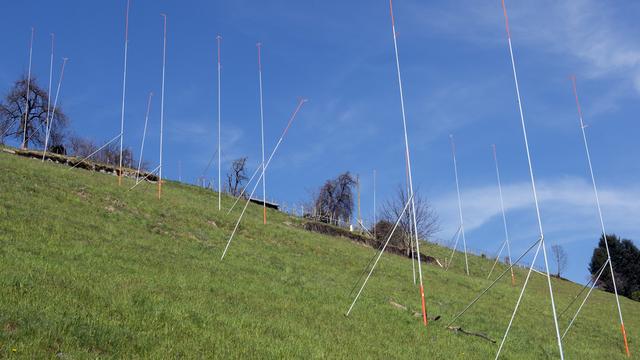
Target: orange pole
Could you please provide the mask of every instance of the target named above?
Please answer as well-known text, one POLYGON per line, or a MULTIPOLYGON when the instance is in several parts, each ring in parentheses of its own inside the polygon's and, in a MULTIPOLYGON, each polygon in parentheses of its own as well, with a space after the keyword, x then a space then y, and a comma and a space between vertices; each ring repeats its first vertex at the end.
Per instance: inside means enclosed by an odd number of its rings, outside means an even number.
POLYGON ((421 299, 422 305, 423 321, 425 326, 428 325, 428 321, 427 317, 425 300, 424 291, 423 285, 420 286, 421 299))
POLYGON ((630 352, 628 344, 626 332, 625 327, 623 322, 621 325, 621 330, 623 335, 625 347, 627 357, 631 357, 630 352))
POLYGON ((162 198, 161 197, 162 189, 162 182, 160 179, 158 182, 158 199, 162 198))

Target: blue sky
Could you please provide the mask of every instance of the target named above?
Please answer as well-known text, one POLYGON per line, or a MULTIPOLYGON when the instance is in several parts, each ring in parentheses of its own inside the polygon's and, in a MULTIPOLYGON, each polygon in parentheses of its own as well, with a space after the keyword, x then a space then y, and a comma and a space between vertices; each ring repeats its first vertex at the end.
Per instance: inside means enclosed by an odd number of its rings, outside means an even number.
MULTIPOLYGON (((281 203, 300 204, 325 180, 347 170, 361 175, 363 215, 372 218, 372 171, 377 168, 378 204, 382 203, 404 179, 402 128, 387 2, 304 2, 288 0, 207 2, 201 1, 131 0, 129 65, 124 142, 136 150, 141 139, 147 93, 155 92, 145 159, 157 163, 162 31, 161 11, 169 15, 165 117, 165 176, 177 179, 180 160, 183 179, 192 182, 200 175, 216 147, 216 87, 215 36, 223 35, 222 64, 223 167, 235 158, 248 155, 252 170, 260 157, 259 117, 255 42, 263 42, 266 151, 272 149, 300 95, 309 98, 271 165, 267 175, 268 197, 281 203)), ((608 231, 631 239, 639 239, 640 191, 636 117, 640 92, 640 47, 636 41, 640 27, 632 15, 640 12, 640 3, 581 0, 566 2, 544 0, 532 2, 508 1, 514 46, 547 243, 562 243, 570 255, 567 277, 584 282, 588 260, 600 232, 569 76, 576 74, 608 231)), ((447 242, 457 228, 457 204, 448 134, 455 134, 468 244, 474 251, 495 254, 503 238, 491 144, 497 145, 514 254, 522 251, 537 238, 536 220, 499 1, 449 0, 428 1, 398 0, 394 2, 416 185, 430 199, 442 222, 439 240, 447 242)), ((0 4, 0 34, 5 50, 0 60, 0 89, 4 94, 19 74, 27 71, 29 27, 36 27, 33 73, 45 85, 48 76, 49 32, 56 32, 56 79, 62 57, 70 57, 59 102, 71 118, 73 131, 102 142, 119 133, 125 1, 33 0, 0 4)))

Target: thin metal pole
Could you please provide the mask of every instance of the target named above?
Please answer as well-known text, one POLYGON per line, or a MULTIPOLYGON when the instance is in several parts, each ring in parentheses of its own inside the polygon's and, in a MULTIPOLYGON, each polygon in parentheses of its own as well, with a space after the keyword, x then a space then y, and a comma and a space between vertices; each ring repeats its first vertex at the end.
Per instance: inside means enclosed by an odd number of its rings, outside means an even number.
POLYGON ((377 209, 376 204, 376 169, 374 169, 373 172, 373 237, 376 238, 376 227, 377 223, 376 214, 377 209))
MULTIPOLYGON (((412 228, 411 215, 410 210, 408 214, 409 224, 409 235, 410 255, 412 259, 412 269, 413 283, 415 286, 417 282, 415 260, 416 259, 415 254, 413 234, 412 228)), ((405 166, 406 176, 406 186, 407 198, 411 196, 409 185, 408 176, 408 168, 409 167, 405 166)))
POLYGON ((162 173, 163 151, 163 134, 164 112, 165 86, 166 53, 167 35, 167 15, 163 13, 161 15, 163 18, 163 43, 162 64, 161 99, 160 126, 160 137, 159 160, 159 165, 158 194, 158 199, 162 198, 161 197, 162 189, 162 173))
POLYGON ((459 213, 460 229, 463 242, 463 246, 465 257, 465 270, 467 275, 469 275, 468 258, 467 253, 466 240, 464 226, 462 206, 462 200, 459 187, 459 180, 458 175, 456 153, 456 149, 453 135, 451 133, 449 136, 451 145, 453 161, 456 186, 459 213))
POLYGON ((360 186, 359 175, 356 175, 357 194, 358 208, 358 219, 357 219, 359 223, 362 223, 361 210, 361 197, 360 186))
POLYGON ((448 270, 452 262, 455 252, 457 248, 457 245, 459 241, 460 235, 461 226, 459 226, 454 234, 455 240, 451 255, 447 264, 445 271, 449 271, 448 270))
MULTIPOLYGON (((585 304, 591 293, 595 287, 606 267, 602 267, 593 283, 578 309, 565 330, 562 336, 562 340, 564 338, 575 321, 577 319, 578 315, 585 304)), ((606 264, 610 262, 608 258, 606 262, 606 264)))
MULTIPOLYGON (((511 258, 510 239, 507 224, 502 190, 501 181, 498 162, 497 157, 497 151, 496 146, 494 143, 492 146, 494 163, 495 165, 497 182, 498 186, 499 194, 500 205, 503 223, 505 238, 505 242, 509 258, 509 262, 511 262, 511 258)), ((515 275, 512 269, 511 274, 511 278, 512 286, 515 286, 515 275)), ((502 250, 501 248, 500 253, 501 255, 502 250)), ((491 271, 489 275, 490 277, 491 271)))
POLYGON ((48 87, 47 100, 47 109, 45 125, 45 144, 43 152, 42 162, 44 162, 47 149, 48 138, 49 128, 49 122, 51 99, 51 94, 52 82, 53 70, 54 50, 54 46, 55 34, 51 33, 51 43, 50 66, 50 70, 48 87))
POLYGON ((398 53, 397 38, 395 27, 395 21, 393 13, 393 7, 392 0, 389 0, 391 21, 393 37, 394 49, 398 84, 402 114, 405 145, 405 158, 407 163, 407 167, 409 175, 409 183, 411 194, 411 206, 414 236, 416 240, 416 249, 418 260, 418 267, 420 287, 420 293, 422 309, 423 321, 425 327, 428 323, 427 314, 424 292, 423 280, 420 257, 419 243, 417 229, 417 222, 415 214, 415 204, 412 176, 408 137, 407 132, 406 116, 404 102, 404 98, 399 59, 398 53))
POLYGON ((122 92, 121 115, 120 147, 119 167, 118 182, 120 186, 122 182, 122 172, 123 149, 124 127, 125 107, 126 89, 127 69, 128 47, 128 36, 129 18, 130 0, 127 0, 126 12, 125 19, 125 30, 124 53, 124 59, 123 82, 122 92))
POLYGON ((487 276, 487 279, 489 279, 499 260, 502 253, 502 252, 506 246, 506 242, 504 241, 503 241, 495 259, 495 260, 489 273, 487 276))
POLYGON ((31 26, 31 33, 29 51, 29 60, 28 73, 27 86, 26 99, 25 114, 25 118, 23 130, 23 139, 22 148, 25 149, 27 148, 27 139, 26 135, 29 118, 29 113, 30 111, 29 106, 30 90, 30 86, 32 63, 32 55, 34 36, 35 29, 31 26))
POLYGON ((592 182, 597 209, 603 237, 607 254, 616 301, 625 348, 627 357, 630 357, 630 353, 620 304, 611 257, 607 240, 607 235, 605 227, 596 183, 588 144, 582 112, 577 92, 576 79, 573 75, 571 79, 580 122, 580 126, 584 144, 586 156, 589 168, 590 175, 592 182))
MULTIPOLYGON (((263 164, 263 171, 267 168, 287 132, 302 106, 307 100, 305 99, 299 99, 297 106, 290 118, 289 121, 276 145, 273 150, 266 164, 263 164)), ((262 173, 257 180, 249 197, 249 201, 246 202, 240 216, 237 221, 233 231, 225 247, 221 257, 221 261, 223 259, 236 232, 250 201, 253 196, 262 177, 262 173)))
POLYGON ((218 34, 216 38, 217 42, 217 86, 218 120, 218 150, 217 148, 218 156, 218 210, 221 210, 221 149, 221 43, 222 37, 218 34))
POLYGON ((260 112, 261 132, 262 166, 262 172, 261 179, 262 177, 263 203, 263 224, 266 224, 266 180, 265 176, 264 147, 264 122, 263 99, 262 70, 261 61, 261 50, 262 44, 259 42, 256 44, 258 53, 258 62, 259 84, 259 94, 260 112))
POLYGON ((136 180, 139 180, 138 179, 140 172, 143 156, 144 145, 146 136, 148 121, 151 106, 151 102, 153 94, 153 92, 150 92, 148 96, 148 100, 146 112, 145 117, 144 127, 139 158, 139 159, 136 176, 136 180))
POLYGON ((50 135, 50 131, 52 127, 53 122, 55 119, 55 114, 57 107, 58 100, 61 87, 64 74, 65 67, 68 60, 68 58, 63 58, 63 63, 61 69, 61 73, 57 88, 52 114, 51 112, 50 116, 51 118, 46 129, 45 138, 45 147, 43 153, 43 162, 45 157, 48 144, 48 140, 50 135))
POLYGON ((397 228, 397 227, 408 208, 413 198, 409 198, 404 206, 402 211, 398 217, 383 247, 379 252, 377 257, 371 268, 360 289, 356 295, 353 301, 345 315, 345 316, 349 316, 350 313, 358 299, 363 291, 377 264, 385 250, 393 235, 397 228))
MULTIPOLYGON (((557 316, 555 303, 549 270, 546 248, 544 241, 544 235, 541 218, 533 170, 529 148, 526 127, 523 112, 515 62, 512 45, 507 12, 504 0, 502 0, 502 5, 505 22, 509 51, 511 61, 520 117, 528 163, 531 182, 535 205, 536 212, 540 235, 540 244, 542 248, 551 304, 558 347, 561 359, 564 360, 564 355, 557 316)), ((497 353, 496 358, 497 360, 512 323, 519 306, 521 298, 528 282, 526 280, 521 293, 513 313, 512 318, 506 330, 500 347, 497 353)), ((535 262, 535 257, 530 268, 532 269, 535 262)), ((531 271, 530 269, 527 279, 528 280, 531 271)))

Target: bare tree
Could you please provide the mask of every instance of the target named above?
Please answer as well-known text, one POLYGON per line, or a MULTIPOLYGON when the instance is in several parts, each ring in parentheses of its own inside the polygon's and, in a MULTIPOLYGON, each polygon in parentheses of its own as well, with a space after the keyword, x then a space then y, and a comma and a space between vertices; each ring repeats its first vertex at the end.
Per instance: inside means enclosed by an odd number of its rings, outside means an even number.
POLYGON ((231 171, 227 174, 228 192, 234 196, 238 196, 242 192, 242 188, 243 184, 248 178, 246 175, 246 165, 247 157, 243 157, 238 159, 237 159, 232 162, 231 171))
POLYGON ((336 224, 341 220, 348 221, 350 218, 354 208, 354 204, 353 187, 356 183, 354 179, 348 171, 333 179, 327 180, 323 186, 319 190, 315 198, 314 205, 316 212, 320 217, 321 221, 336 224))
POLYGON ((568 257, 564 249, 561 245, 555 244, 551 246, 553 259, 556 264, 557 273, 557 277, 560 277, 562 272, 566 269, 567 264, 568 260, 568 257))
MULTIPOLYGON (((420 194, 419 190, 414 191, 415 215, 417 227, 417 232, 420 239, 426 240, 439 231, 439 220, 437 215, 427 200, 420 194)), ((409 198, 406 190, 398 186, 393 197, 385 202, 382 207, 382 219, 387 222, 394 223, 402 213, 409 198)), ((399 225, 404 241, 404 247, 409 250, 411 241, 409 234, 413 234, 413 222, 409 211, 407 211, 400 221, 399 225)), ((410 206, 408 210, 413 210, 410 206)))
MULTIPOLYGON (((49 94, 37 84, 37 79, 32 77, 29 87, 28 105, 27 101, 27 78, 23 77, 16 82, 0 105, 0 144, 6 137, 12 137, 19 140, 23 148, 27 148, 30 142, 36 145, 43 146, 45 141, 47 117, 47 107, 49 94)), ((50 143, 52 147, 62 146, 65 136, 65 130, 68 123, 68 119, 61 109, 59 104, 53 114, 50 135, 50 143)), ((52 106, 49 111, 53 112, 52 106)))

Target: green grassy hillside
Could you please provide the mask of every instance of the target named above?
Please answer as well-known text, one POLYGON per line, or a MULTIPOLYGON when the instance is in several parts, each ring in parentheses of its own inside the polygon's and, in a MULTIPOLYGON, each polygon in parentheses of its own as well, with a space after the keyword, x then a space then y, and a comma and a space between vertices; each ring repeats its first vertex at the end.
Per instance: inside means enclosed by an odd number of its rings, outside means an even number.
MULTIPOLYGON (((485 279, 492 261, 476 257, 470 258, 471 276, 464 275, 460 256, 448 272, 430 264, 424 267, 427 305, 430 317, 441 315, 426 328, 412 313, 420 309, 418 288, 412 284, 411 260, 385 254, 350 318, 343 316, 352 299, 348 292, 375 250, 343 240, 300 230, 300 220, 271 210, 267 227, 262 225, 262 208, 250 206, 224 261, 219 258, 240 210, 228 215, 217 210, 217 196, 209 191, 168 181, 161 201, 157 200, 153 184, 144 184, 130 192, 131 179, 119 187, 114 177, 0 153, 0 357, 85 359, 90 358, 425 358, 436 359, 493 358, 498 346, 487 340, 446 330, 445 324, 490 282, 485 279), (408 312, 391 305, 390 300, 408 307, 408 312)), ((506 359, 558 358, 546 280, 534 273, 503 353, 506 359)), ((564 342, 567 359, 625 359, 613 296, 596 290, 564 342)), ((455 325, 500 341, 519 291, 505 278, 455 325)), ((621 298, 633 357, 640 356, 640 304, 621 298)), ((562 309, 580 289, 579 285, 553 279, 558 307, 562 309)), ((429 244, 422 251, 442 259, 448 250, 429 244)), ((516 273, 518 286, 522 284, 524 273, 520 268, 516 273)), ((567 313, 560 321, 563 329, 572 315, 567 313)), ((228 209, 233 199, 224 197, 223 208, 228 209)))

